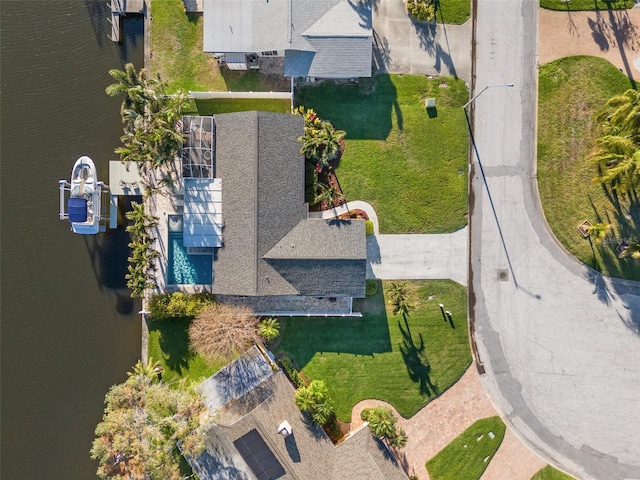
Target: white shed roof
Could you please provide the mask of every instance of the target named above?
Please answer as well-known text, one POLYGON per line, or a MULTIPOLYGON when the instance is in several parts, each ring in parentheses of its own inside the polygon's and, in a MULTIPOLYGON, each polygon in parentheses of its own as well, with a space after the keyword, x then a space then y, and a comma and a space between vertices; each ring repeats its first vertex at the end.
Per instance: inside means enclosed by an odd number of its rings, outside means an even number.
POLYGON ((183 246, 188 247, 221 247, 223 222, 222 213, 222 187, 220 178, 209 179, 205 178, 184 178, 184 211, 183 246))

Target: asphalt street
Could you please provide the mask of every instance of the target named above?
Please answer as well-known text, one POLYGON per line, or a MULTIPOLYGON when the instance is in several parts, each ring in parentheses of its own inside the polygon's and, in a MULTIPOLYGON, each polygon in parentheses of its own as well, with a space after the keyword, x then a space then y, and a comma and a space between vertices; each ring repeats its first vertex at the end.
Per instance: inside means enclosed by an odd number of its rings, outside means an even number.
POLYGON ((474 94, 489 86, 513 82, 515 87, 487 88, 470 106, 475 147, 471 172, 470 271, 470 314, 475 320, 479 357, 486 372, 481 379, 494 404, 525 442, 550 461, 579 478, 608 480, 640 479, 640 300, 638 283, 609 280, 575 261, 557 242, 549 230, 541 209, 536 184, 537 24, 537 2, 529 0, 478 0, 475 35, 474 94))

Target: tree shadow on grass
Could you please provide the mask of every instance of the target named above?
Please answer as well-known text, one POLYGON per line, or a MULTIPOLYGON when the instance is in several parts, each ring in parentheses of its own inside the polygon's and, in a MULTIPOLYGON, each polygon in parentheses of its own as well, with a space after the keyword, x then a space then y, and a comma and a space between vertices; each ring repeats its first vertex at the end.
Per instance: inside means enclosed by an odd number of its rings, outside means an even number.
POLYGON ((419 341, 417 345, 412 336, 408 322, 407 317, 403 315, 403 321, 398 321, 398 326, 401 332, 403 339, 400 345, 400 350, 410 378, 413 382, 418 383, 420 392, 423 396, 433 396, 438 394, 437 386, 433 384, 430 377, 431 371, 431 367, 426 356, 424 340, 422 334, 419 334, 419 341))
POLYGON ((166 363, 167 367, 181 376, 184 369, 188 369, 190 362, 196 355, 190 350, 188 332, 191 318, 181 318, 161 321, 149 322, 148 328, 150 333, 159 332, 159 344, 162 351, 162 360, 166 363))

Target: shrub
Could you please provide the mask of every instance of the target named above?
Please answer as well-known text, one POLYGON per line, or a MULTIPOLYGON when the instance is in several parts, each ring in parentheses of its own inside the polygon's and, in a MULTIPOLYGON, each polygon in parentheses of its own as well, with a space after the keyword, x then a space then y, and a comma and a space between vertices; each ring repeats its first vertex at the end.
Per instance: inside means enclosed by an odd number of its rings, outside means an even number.
POLYGON ((432 21, 435 17, 435 2, 432 0, 409 0, 407 3, 407 9, 411 17, 419 21, 432 21))
POLYGON ((290 380, 297 389, 306 385, 304 381, 300 376, 291 359, 287 356, 284 356, 279 359, 279 363, 285 373, 290 380))
POLYGON ((375 234, 374 233, 374 225, 372 221, 370 220, 366 220, 365 223, 366 234, 367 236, 375 234))
POLYGON ((366 280, 366 288, 365 292, 366 296, 371 296, 376 294, 378 290, 378 281, 376 280, 366 280))
POLYGON ((212 294, 206 293, 201 293, 189 294, 181 292, 174 292, 172 293, 156 294, 151 296, 149 303, 150 318, 153 320, 163 320, 172 318, 195 317, 208 305, 215 303, 215 298, 212 294))
POLYGON ((259 327, 259 333, 268 343, 275 339, 279 335, 280 329, 280 325, 278 319, 272 317, 264 319, 260 322, 259 327))

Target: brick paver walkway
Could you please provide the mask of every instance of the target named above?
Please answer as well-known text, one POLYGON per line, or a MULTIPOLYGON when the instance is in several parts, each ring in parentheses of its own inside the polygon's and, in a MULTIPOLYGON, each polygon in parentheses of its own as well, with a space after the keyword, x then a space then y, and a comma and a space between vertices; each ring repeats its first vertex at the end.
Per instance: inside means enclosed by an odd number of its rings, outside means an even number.
MULTIPOLYGON (((429 480, 424 464, 477 420, 497 414, 481 386, 476 369, 473 364, 456 384, 409 419, 404 419, 391 407, 398 419, 398 425, 406 430, 409 440, 407 446, 399 452, 410 475, 415 475, 421 480, 429 480)), ((481 480, 507 480, 529 480, 535 471, 547 464, 521 444, 514 435, 509 432, 495 457, 496 465, 490 473, 489 469, 481 480)), ((361 425, 360 413, 365 408, 389 404, 376 400, 365 400, 353 406, 351 430, 361 425)))

